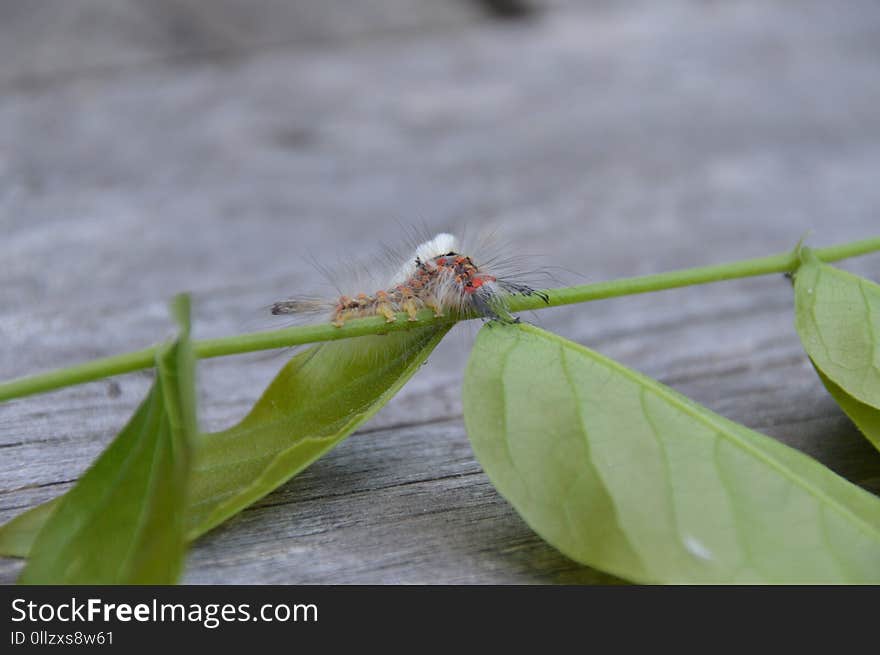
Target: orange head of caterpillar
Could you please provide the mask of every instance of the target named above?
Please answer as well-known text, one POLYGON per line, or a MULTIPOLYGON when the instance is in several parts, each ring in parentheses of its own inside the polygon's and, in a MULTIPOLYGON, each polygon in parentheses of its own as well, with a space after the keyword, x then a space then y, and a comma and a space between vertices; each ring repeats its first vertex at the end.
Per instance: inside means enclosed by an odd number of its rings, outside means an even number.
POLYGON ((464 292, 467 294, 472 294, 478 291, 485 284, 489 282, 497 282, 497 277, 485 274, 472 276, 464 285, 464 292))

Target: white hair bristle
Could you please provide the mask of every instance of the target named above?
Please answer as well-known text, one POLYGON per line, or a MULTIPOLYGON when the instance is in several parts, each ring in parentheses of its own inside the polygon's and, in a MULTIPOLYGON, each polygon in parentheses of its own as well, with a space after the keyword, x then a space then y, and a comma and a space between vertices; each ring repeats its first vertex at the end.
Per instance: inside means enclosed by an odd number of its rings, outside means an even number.
POLYGON ((392 286, 404 283, 416 270, 416 259, 425 262, 449 252, 457 252, 457 240, 454 235, 447 233, 440 233, 431 239, 418 245, 414 254, 405 262, 401 266, 392 278, 391 283, 392 286))
POLYGON ((423 262, 451 252, 458 252, 458 246, 456 237, 448 233, 439 233, 434 238, 419 245, 416 250, 415 257, 419 259, 423 262))

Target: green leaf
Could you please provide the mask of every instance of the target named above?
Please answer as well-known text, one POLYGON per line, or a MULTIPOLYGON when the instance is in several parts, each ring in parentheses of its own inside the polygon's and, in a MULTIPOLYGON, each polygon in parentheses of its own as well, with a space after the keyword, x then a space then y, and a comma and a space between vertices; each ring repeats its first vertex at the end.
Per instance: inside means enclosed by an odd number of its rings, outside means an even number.
POLYGON ((880 449, 880 285, 823 263, 808 248, 801 248, 801 264, 795 276, 795 294, 796 326, 804 347, 826 388, 843 410, 876 448, 880 449))
POLYGON ((880 410, 880 286, 868 280, 823 263, 806 247, 801 252, 801 264, 795 275, 795 295, 796 327, 805 349, 819 371, 847 394, 859 402, 880 410))
POLYGON ((824 385, 835 400, 858 428, 879 451, 880 449, 880 410, 860 402, 848 394, 841 388, 817 370, 819 376, 824 385))
MULTIPOLYGON (((188 508, 186 513, 187 539, 195 539, 290 479, 349 435, 378 411, 419 368, 449 329, 451 325, 440 325, 376 336, 369 336, 324 343, 299 353, 282 369, 247 416, 238 424, 222 432, 199 435, 196 441, 188 508)), ((27 557, 37 530, 48 517, 55 499, 21 514, 0 528, 0 555, 27 557)))
POLYGON ((31 547, 38 533, 54 511, 64 496, 60 496, 34 507, 18 515, 0 527, 0 555, 12 557, 27 557, 31 547))
MULTIPOLYGON (((18 527, 33 527, 34 520, 47 519, 30 549, 30 557, 19 580, 26 584, 168 584, 176 581, 181 571, 185 552, 184 521, 191 443, 196 431, 194 387, 194 357, 189 339, 189 298, 179 295, 173 304, 174 313, 181 326, 181 333, 177 341, 163 348, 157 356, 158 377, 147 397, 126 426, 72 489, 59 500, 54 510, 36 508, 22 517, 18 527)), ((19 544, 25 532, 18 530, 19 544)))
POLYGON ((465 420, 474 451, 491 481, 535 531, 570 558, 633 581, 656 583, 758 583, 880 582, 880 500, 795 450, 715 414, 665 386, 584 347, 530 326, 490 325, 481 330, 470 360, 463 388, 465 420))
MULTIPOLYGON (((376 413, 420 367, 451 326, 447 324, 375 336, 369 336, 324 343, 301 352, 285 365, 247 416, 238 424, 221 432, 199 435, 195 441, 193 470, 185 522, 187 539, 192 540, 224 521, 290 479, 340 442, 376 413)), ((15 518, 0 528, 0 555, 26 557, 37 532, 51 512, 47 502, 15 518)))
POLYGON ((379 410, 419 368, 451 326, 446 324, 375 336, 368 336, 325 343, 310 348, 296 355, 279 373, 247 416, 238 424, 222 432, 202 435, 197 448, 193 494, 187 517, 188 537, 193 539, 214 527, 290 479, 344 439, 379 410))

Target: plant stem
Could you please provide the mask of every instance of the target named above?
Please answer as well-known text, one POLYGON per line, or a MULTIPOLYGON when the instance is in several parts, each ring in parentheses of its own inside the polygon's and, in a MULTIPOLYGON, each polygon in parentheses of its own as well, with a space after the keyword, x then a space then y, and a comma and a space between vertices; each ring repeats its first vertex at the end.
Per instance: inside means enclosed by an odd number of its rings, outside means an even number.
MULTIPOLYGON (((583 285, 547 290, 548 303, 537 296, 512 296, 509 301, 510 310, 516 312, 676 288, 726 280, 778 273, 793 273, 799 265, 799 256, 796 250, 762 258, 583 285)), ((399 314, 396 323, 386 323, 383 317, 370 317, 348 321, 342 328, 327 324, 299 326, 272 331, 197 341, 192 342, 198 358, 209 358, 389 332, 456 320, 452 318, 435 318, 430 310, 422 310, 415 321, 408 321, 405 314, 399 314)), ((0 402, 7 400, 147 368, 154 367, 158 345, 142 350, 101 359, 70 367, 0 383, 0 402)), ((812 251, 821 261, 829 262, 880 251, 880 236, 812 251)))

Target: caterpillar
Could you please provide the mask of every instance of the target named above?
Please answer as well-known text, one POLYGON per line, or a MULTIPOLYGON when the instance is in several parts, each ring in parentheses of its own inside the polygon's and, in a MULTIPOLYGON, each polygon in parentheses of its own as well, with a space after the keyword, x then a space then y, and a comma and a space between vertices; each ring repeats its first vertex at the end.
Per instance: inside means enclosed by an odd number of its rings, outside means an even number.
POLYGON ((415 321, 420 310, 429 309, 437 316, 476 317, 505 321, 519 321, 508 312, 507 300, 511 294, 536 295, 545 301, 550 302, 546 294, 495 270, 491 264, 481 264, 473 257, 460 251, 458 239, 454 235, 443 232, 419 244, 413 253, 400 265, 384 287, 371 293, 361 292, 350 295, 341 295, 333 300, 303 300, 291 299, 275 302, 271 307, 272 315, 282 315, 326 311, 333 325, 341 327, 350 319, 372 316, 383 316, 388 323, 396 321, 399 313, 405 313, 410 321, 415 321))

